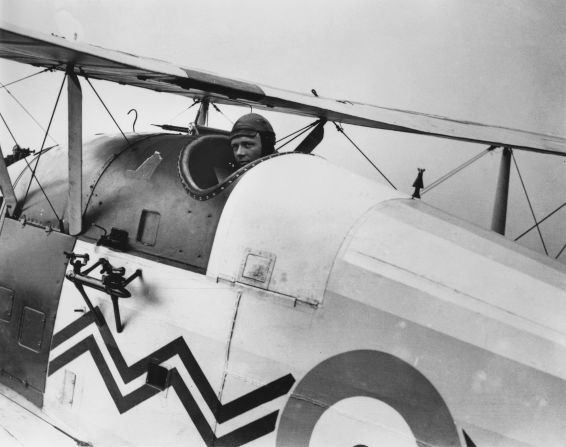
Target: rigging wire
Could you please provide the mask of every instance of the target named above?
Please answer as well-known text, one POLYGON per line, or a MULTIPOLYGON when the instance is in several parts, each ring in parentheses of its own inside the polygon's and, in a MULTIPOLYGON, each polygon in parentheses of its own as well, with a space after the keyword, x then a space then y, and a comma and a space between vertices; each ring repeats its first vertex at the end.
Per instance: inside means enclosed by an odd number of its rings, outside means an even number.
POLYGON ((309 124, 306 126, 287 135, 275 141, 278 143, 294 135, 312 127, 319 122, 318 120, 314 122, 309 124))
POLYGON ((539 225, 549 218, 561 209, 566 206, 566 202, 565 202, 550 213, 545 217, 539 221, 534 225, 533 225, 518 236, 514 239, 514 241, 518 241, 520 239, 528 233, 533 229, 536 228, 537 224, 539 225))
POLYGON ((425 194, 461 171, 481 158, 488 153, 494 150, 497 146, 491 146, 486 149, 473 157, 467 161, 450 171, 433 182, 427 187, 422 190, 421 195, 425 194))
POLYGON ((524 192, 533 218, 535 223, 536 228, 540 238, 546 255, 548 256, 548 252, 538 223, 526 188, 520 171, 518 165, 514 156, 514 152, 511 150, 511 155, 516 169, 522 186, 524 192))
POLYGON ((174 116, 174 117, 167 120, 168 122, 172 122, 181 115, 190 109, 198 103, 201 101, 197 100, 193 100, 193 103, 174 116))
MULTIPOLYGON (((36 176, 36 171, 42 155, 44 146, 48 135, 48 132, 51 126, 57 107, 62 91, 64 85, 67 77, 65 73, 56 99, 56 100, 43 140, 40 148, 40 152, 32 171, 31 175, 26 191, 25 195, 21 203, 25 204, 33 179, 35 179, 41 190, 48 202, 50 206, 58 221, 61 222, 61 221, 57 213, 53 207, 38 179, 36 176)), ((27 167, 31 169, 31 165, 27 167)), ((26 159, 26 163, 29 164, 26 159)))
MULTIPOLYGON (((277 153, 278 152, 285 146, 301 136, 305 133, 312 127, 318 123, 318 121, 314 122, 300 130, 292 133, 297 135, 291 138, 276 149, 277 153)), ((283 138, 281 139, 284 139, 290 137, 288 136, 283 138)))
POLYGON ((563 253, 566 248, 566 244, 564 244, 564 245, 558 253, 555 258, 556 259, 558 259, 562 253, 563 253))
POLYGON ((15 137, 7 123, 0 111, 0 117, 2 120, 4 124, 12 138, 15 144, 19 147, 19 145, 15 138, 15 137))
POLYGON ((226 114, 219 109, 215 103, 211 102, 210 103, 214 109, 222 115, 233 125, 234 123, 226 114))
POLYGON ((43 69, 35 73, 5 84, 2 84, 2 88, 6 88, 11 85, 13 85, 22 81, 30 78, 43 73, 47 71, 51 71, 58 68, 60 66, 55 66, 55 67, 43 69))
MULTIPOLYGON (((62 222, 57 213, 52 203, 46 193, 43 187, 35 175, 32 171, 32 179, 31 177, 30 179, 30 183, 31 185, 31 181, 34 177, 40 189, 48 203, 56 218, 59 223, 62 224, 62 222)), ((30 164, 27 159, 28 158, 24 158, 25 161, 29 170, 32 170, 31 165, 30 164)), ((27 198, 27 192, 26 190, 26 195, 24 198, 23 204, 25 202, 25 198, 27 198)), ((28 186, 28 192, 29 190, 29 184, 28 186)), ((38 157, 38 161, 39 163, 39 159, 38 157)), ((37 166, 37 162, 36 165, 34 166, 37 166)))
MULTIPOLYGON (((59 146, 60 145, 53 145, 43 149, 43 151, 35 153, 36 154, 32 157, 31 162, 35 161, 41 154, 47 152, 52 149, 59 146)), ((12 187, 15 189, 21 178, 25 172, 29 169, 32 170, 26 166, 18 175, 14 181, 12 187)))
POLYGON ((381 175, 396 191, 397 189, 389 179, 385 175, 367 156, 351 139, 348 135, 344 132, 343 127, 335 122, 332 122, 335 124, 337 131, 338 131, 344 135, 352 144, 364 157, 381 175))
MULTIPOLYGON (((0 87, 5 89, 5 90, 16 102, 24 111, 36 124, 41 130, 47 134, 47 131, 34 117, 18 99, 10 92, 2 82, 0 82, 0 87)), ((54 143, 59 144, 51 135, 48 135, 49 137, 54 143)))
POLYGON ((90 81, 88 77, 84 76, 86 77, 84 77, 94 92, 97 97, 100 101, 107 112, 108 113, 127 143, 130 143, 128 139, 113 116, 104 102, 90 81))

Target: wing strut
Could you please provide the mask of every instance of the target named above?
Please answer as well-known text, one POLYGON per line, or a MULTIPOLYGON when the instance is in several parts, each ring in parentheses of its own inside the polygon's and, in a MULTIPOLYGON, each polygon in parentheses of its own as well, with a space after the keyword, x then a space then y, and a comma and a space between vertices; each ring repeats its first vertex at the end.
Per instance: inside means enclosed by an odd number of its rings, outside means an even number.
POLYGON ((208 117, 209 105, 210 103, 208 99, 203 99, 199 108, 195 122, 197 126, 206 126, 207 120, 208 122, 208 117))
POLYGON ((509 183, 511 160, 511 151, 508 147, 504 147, 502 153, 499 172, 499 174, 492 217, 491 229, 496 232, 504 235, 505 231, 508 200, 509 183))
POLYGON ((69 183, 67 213, 69 224, 69 235, 78 235, 82 230, 82 92, 79 80, 70 67, 68 71, 68 81, 67 85, 68 101, 68 175, 69 183))
POLYGON ((4 158, 0 147, 0 190, 6 203, 7 211, 8 216, 11 216, 15 210, 17 202, 13 187, 10 178, 4 158))

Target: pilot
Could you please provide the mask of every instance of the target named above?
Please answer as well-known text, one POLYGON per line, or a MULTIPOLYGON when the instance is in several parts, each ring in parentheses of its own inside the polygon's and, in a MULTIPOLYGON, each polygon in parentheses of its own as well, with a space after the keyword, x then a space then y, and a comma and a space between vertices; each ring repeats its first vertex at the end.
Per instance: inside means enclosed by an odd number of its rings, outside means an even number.
POLYGON ((239 118, 235 123, 230 134, 230 144, 233 151, 236 162, 236 167, 240 168, 260 158, 271 154, 275 152, 275 133, 270 123, 261 115, 254 113, 249 113, 239 118))

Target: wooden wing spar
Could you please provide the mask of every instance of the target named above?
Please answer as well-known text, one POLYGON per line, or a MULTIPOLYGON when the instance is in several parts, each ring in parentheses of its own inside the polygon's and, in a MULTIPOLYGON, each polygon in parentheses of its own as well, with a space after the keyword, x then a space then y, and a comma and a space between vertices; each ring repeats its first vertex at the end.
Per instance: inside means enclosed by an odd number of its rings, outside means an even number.
POLYGON ((206 98, 217 103, 252 105, 256 108, 320 118, 347 124, 448 138, 458 140, 566 156, 566 139, 562 137, 472 122, 455 120, 440 116, 381 107, 367 104, 312 96, 219 76, 205 71, 185 68, 166 62, 68 40, 31 31, 0 22, 0 57, 17 62, 64 71, 71 67, 77 75, 200 99, 206 98))

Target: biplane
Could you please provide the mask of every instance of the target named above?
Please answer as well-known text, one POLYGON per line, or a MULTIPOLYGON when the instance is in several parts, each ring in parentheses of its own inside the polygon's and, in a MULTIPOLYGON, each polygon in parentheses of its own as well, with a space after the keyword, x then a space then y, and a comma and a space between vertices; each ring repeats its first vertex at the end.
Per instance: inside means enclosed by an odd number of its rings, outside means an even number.
POLYGON ((280 90, 1 24, 0 57, 66 73, 69 145, 44 148, 7 166, 0 156, 0 186, 3 198, 0 219, 0 438, 2 445, 331 446, 563 446, 566 435, 566 270, 562 263, 522 247, 503 237, 511 151, 520 150, 566 156, 565 138, 280 90), (410 196, 336 166, 312 153, 330 122, 473 142, 503 150, 492 231, 474 226, 410 196), (191 129, 164 127, 165 132, 101 135, 89 142, 82 142, 82 87, 93 80, 104 80, 192 98, 200 102, 199 115, 191 129), (232 154, 227 131, 205 126, 209 104, 236 104, 314 118, 309 133, 293 152, 279 152, 234 170, 222 181, 214 176, 215 169, 229 166, 232 154))

